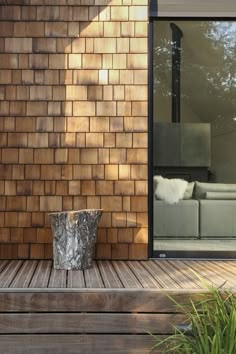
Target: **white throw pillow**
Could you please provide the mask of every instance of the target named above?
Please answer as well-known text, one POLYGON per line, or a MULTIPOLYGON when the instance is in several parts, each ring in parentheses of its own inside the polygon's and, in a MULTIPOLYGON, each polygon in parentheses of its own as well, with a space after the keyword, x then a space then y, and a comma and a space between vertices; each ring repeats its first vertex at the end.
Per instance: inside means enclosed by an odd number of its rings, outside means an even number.
POLYGON ((182 199, 191 199, 193 195, 193 192, 195 183, 193 182, 188 182, 188 185, 184 194, 184 198, 182 199))
POLYGON ((175 204, 185 197, 184 196, 186 190, 188 186, 188 182, 184 180, 180 179, 172 179, 164 178, 161 176, 154 176, 154 194, 156 199, 160 199, 165 201, 166 203, 171 204, 175 204))

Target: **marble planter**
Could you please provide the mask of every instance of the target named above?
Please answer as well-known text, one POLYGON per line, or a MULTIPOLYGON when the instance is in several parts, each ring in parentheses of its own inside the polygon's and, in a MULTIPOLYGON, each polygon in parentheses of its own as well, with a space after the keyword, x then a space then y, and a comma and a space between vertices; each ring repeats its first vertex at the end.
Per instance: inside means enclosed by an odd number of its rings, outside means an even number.
POLYGON ((103 209, 83 209, 85 210, 71 211, 67 211, 52 213, 49 214, 52 229, 53 239, 53 249, 54 269, 64 269, 68 270, 73 269, 81 269, 79 270, 90 268, 92 265, 98 224, 103 212, 103 209))

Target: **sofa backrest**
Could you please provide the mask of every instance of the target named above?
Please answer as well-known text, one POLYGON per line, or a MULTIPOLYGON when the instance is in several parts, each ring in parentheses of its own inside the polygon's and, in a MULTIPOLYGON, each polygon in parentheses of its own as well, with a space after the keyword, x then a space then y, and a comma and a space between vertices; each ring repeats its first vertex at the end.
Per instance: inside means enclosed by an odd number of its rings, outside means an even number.
POLYGON ((196 181, 195 184, 194 193, 193 197, 196 199, 236 199, 236 184, 220 183, 208 183, 200 182, 196 181))

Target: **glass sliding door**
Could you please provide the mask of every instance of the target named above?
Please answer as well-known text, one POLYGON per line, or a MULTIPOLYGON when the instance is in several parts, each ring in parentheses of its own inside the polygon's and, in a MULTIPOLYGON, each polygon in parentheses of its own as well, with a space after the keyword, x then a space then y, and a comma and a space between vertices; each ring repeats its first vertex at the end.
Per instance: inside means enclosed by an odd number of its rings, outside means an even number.
POLYGON ((153 164, 152 168, 153 184, 153 243, 154 255, 161 258, 172 257, 232 258, 236 256, 236 21, 203 19, 199 20, 160 19, 152 22, 153 43, 152 94, 152 142, 153 164))

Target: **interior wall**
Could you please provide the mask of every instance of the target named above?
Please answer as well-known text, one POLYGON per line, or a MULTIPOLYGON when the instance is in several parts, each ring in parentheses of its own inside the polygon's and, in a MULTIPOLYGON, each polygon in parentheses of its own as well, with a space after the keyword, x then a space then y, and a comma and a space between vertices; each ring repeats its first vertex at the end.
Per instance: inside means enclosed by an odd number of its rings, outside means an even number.
POLYGON ((49 212, 90 208, 103 208, 104 212, 98 230, 96 250, 96 259, 146 259, 148 238, 147 205, 147 65, 148 61, 147 46, 148 0, 142 0, 71 0, 67 6, 62 0, 46 0, 22 1, 4 1, 0 8, 0 258, 52 259, 52 236, 48 216, 49 212))
POLYGON ((236 168, 235 161, 236 139, 236 122, 231 119, 228 121, 229 125, 225 124, 220 128, 216 122, 212 122, 211 126, 212 132, 212 137, 211 141, 212 147, 212 163, 211 168, 213 175, 214 181, 220 183, 236 183, 236 168))
POLYGON ((159 19, 155 24, 155 53, 154 60, 155 74, 154 82, 156 86, 154 90, 154 121, 171 121, 171 37, 170 22, 174 22, 180 28, 183 33, 181 41, 181 123, 211 123, 211 161, 210 172, 212 181, 226 183, 236 183, 236 173, 234 153, 236 146, 235 132, 236 126, 235 114, 236 110, 236 95, 235 74, 235 41, 236 26, 235 21, 185 20, 179 20, 168 21, 159 19))

